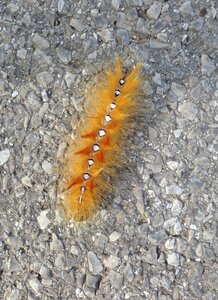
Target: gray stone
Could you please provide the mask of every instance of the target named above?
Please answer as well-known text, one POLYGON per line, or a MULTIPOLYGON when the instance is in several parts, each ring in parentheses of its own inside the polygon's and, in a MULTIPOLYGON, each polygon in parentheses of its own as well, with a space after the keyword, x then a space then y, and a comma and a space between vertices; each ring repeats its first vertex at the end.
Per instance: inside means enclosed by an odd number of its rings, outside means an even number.
POLYGON ((158 1, 155 1, 147 11, 147 14, 149 18, 154 19, 158 19, 158 18, 160 15, 162 7, 162 3, 158 1))
POLYGON ((80 255, 81 255, 82 251, 79 246, 73 245, 71 247, 71 252, 72 254, 77 256, 80 255))
POLYGON ((103 267, 100 260, 99 259, 94 252, 90 251, 88 253, 88 259, 89 271, 93 273, 95 275, 99 274, 103 269, 103 267))
POLYGON ((136 31, 142 34, 147 35, 149 34, 149 29, 148 31, 147 25, 144 19, 143 18, 139 18, 137 22, 136 29, 136 31))
POLYGON ((133 6, 142 6, 143 2, 143 0, 127 0, 128 5, 133 6))
POLYGON ((152 247, 147 251, 143 257, 143 258, 147 263, 152 264, 152 265, 157 263, 157 248, 158 247, 154 246, 152 247))
POLYGON ((207 242, 211 242, 215 239, 216 235, 216 231, 214 230, 215 231, 211 230, 204 230, 203 233, 203 240, 205 240, 207 242))
POLYGON ((144 204, 144 200, 143 193, 142 189, 138 186, 137 186, 135 187, 134 187, 133 191, 135 196, 137 200, 136 205, 137 208, 141 214, 144 214, 145 209, 144 204))
POLYGON ((52 274, 51 269, 44 265, 43 264, 40 268, 39 272, 42 277, 45 278, 51 278, 52 274))
POLYGON ((116 34, 117 39, 121 44, 128 45, 130 42, 130 37, 129 32, 125 29, 117 29, 116 34))
POLYGON ((26 13, 25 13, 22 19, 22 23, 25 24, 26 27, 30 26, 31 22, 31 18, 28 12, 26 13))
POLYGON ((133 270, 130 263, 128 262, 127 261, 126 267, 125 267, 123 272, 126 279, 130 282, 132 282, 134 278, 134 275, 133 270))
POLYGON ((188 17, 192 17, 194 13, 193 6, 192 8, 191 1, 187 1, 183 3, 179 10, 181 14, 184 18, 188 17))
POLYGON ((159 50, 161 49, 165 49, 169 47, 169 45, 165 43, 160 42, 157 40, 152 39, 152 40, 149 41, 150 48, 153 49, 159 50))
POLYGON ((188 278, 190 282, 200 281, 204 270, 202 264, 197 262, 194 262, 189 265, 188 276, 188 278))
POLYGON ((58 238, 56 234, 54 233, 52 233, 52 240, 50 244, 50 249, 53 251, 63 251, 64 249, 64 247, 62 241, 59 239, 58 238))
POLYGON ((45 54, 42 50, 38 49, 37 48, 34 52, 34 56, 37 62, 41 67, 49 65, 52 63, 52 57, 45 54))
POLYGON ((167 258, 166 256, 167 262, 168 264, 173 266, 178 267, 180 264, 180 255, 177 253, 174 252, 172 253, 167 254, 167 258))
POLYGON ((198 106, 191 102, 186 102, 181 104, 180 104, 178 108, 178 110, 185 118, 189 120, 193 120, 195 119, 198 112, 198 106))
POLYGON ((129 9, 126 15, 128 20, 133 21, 138 19, 138 14, 136 8, 133 8, 129 9))
POLYGON ((45 71, 37 74, 37 79, 38 83, 42 85, 44 87, 46 87, 54 81, 54 78, 53 77, 49 72, 45 71))
POLYGON ((177 221, 177 218, 174 217, 166 220, 165 221, 163 227, 168 231, 170 231, 175 225, 177 221))
POLYGON ((7 298, 7 300, 15 300, 19 299, 19 297, 20 293, 18 289, 14 288, 13 288, 10 294, 7 298))
POLYGON ((191 291, 194 295, 195 297, 196 295, 196 299, 202 299, 203 293, 201 288, 201 284, 200 286, 199 282, 194 282, 192 285, 191 283, 189 287, 191 291))
POLYGON ((19 248, 23 247, 23 240, 21 238, 14 235, 10 235, 10 237, 9 235, 7 241, 8 245, 12 248, 10 249, 17 250, 17 248, 19 248))
POLYGON ((0 152, 0 166, 1 166, 7 162, 9 160, 10 156, 10 151, 9 149, 5 149, 1 151, 0 152))
POLYGON ((96 39, 94 38, 88 38, 90 39, 86 39, 83 43, 85 51, 89 53, 92 52, 93 52, 98 49, 98 44, 96 39))
POLYGON ((120 6, 122 2, 122 0, 112 0, 112 2, 111 3, 115 10, 119 10, 120 6))
POLYGON ((198 18, 200 19, 197 19, 191 22, 189 26, 189 30, 195 31, 198 32, 202 30, 204 22, 204 19, 202 18, 198 18))
POLYGON ((111 270, 109 274, 109 279, 111 284, 115 289, 120 290, 123 284, 123 275, 119 273, 112 270, 111 270))
POLYGON ((106 29, 108 27, 108 23, 106 18, 104 17, 106 16, 100 15, 99 14, 95 16, 94 19, 95 24, 98 30, 99 29, 106 29))
POLYGON ((208 55, 204 54, 201 57, 201 70, 202 74, 207 74, 208 76, 215 71, 216 67, 215 66, 215 62, 211 59, 210 59, 208 55))
POLYGON ((185 95, 186 91, 186 89, 183 85, 173 82, 172 81, 171 90, 177 97, 181 97, 185 95))
POLYGON ((163 216, 161 213, 157 213, 154 217, 153 219, 152 226, 156 228, 161 226, 162 225, 164 221, 163 216))
POLYGON ((149 233, 148 238, 148 239, 151 243, 155 245, 160 245, 166 238, 167 240, 168 235, 167 234, 164 230, 160 229, 160 230, 155 232, 149 233))
POLYGON ((182 203, 177 199, 176 198, 173 202, 172 208, 171 210, 173 215, 175 216, 180 215, 182 208, 182 203))
POLYGON ((168 39, 168 37, 167 33, 163 32, 161 32, 157 34, 157 39, 158 39, 163 42, 166 43, 168 39))
POLYGON ((65 257, 63 253, 58 253, 55 257, 55 265, 59 270, 63 270, 67 267, 66 262, 66 261, 65 257))
POLYGON ((193 100, 197 100, 195 101, 199 100, 199 99, 201 92, 201 85, 199 84, 197 85, 192 89, 190 94, 193 100))
POLYGON ((70 25, 71 26, 77 30, 77 31, 81 32, 85 30, 85 26, 81 21, 81 20, 73 18, 71 18, 70 25))
POLYGON ((155 74, 152 79, 153 79, 154 83, 158 85, 161 85, 161 77, 160 73, 155 73, 155 74))
POLYGON ((144 46, 139 44, 139 45, 130 48, 132 52, 133 52, 137 60, 137 61, 142 62, 146 62, 148 58, 148 48, 144 46))
POLYGON ((17 57, 24 60, 25 58, 26 60, 27 50, 23 48, 24 49, 17 50, 17 57))
POLYGON ((211 288, 217 291, 218 291, 218 274, 214 272, 210 274, 209 273, 208 280, 208 284, 209 284, 211 288))
POLYGON ((35 277, 33 277, 29 279, 29 284, 34 292, 37 294, 40 290, 41 288, 41 284, 39 280, 35 277))
POLYGON ((173 184, 169 186, 166 186, 166 194, 176 195, 180 195, 182 194, 182 190, 178 185, 174 184, 173 184))
POLYGON ((98 34, 102 40, 106 43, 107 43, 114 40, 113 32, 112 31, 108 29, 106 29, 99 31, 98 34))
POLYGON ((50 45, 46 39, 38 34, 39 33, 36 33, 33 38, 33 42, 34 46, 35 46, 40 49, 43 50, 44 50, 50 47, 50 45))
POLYGON ((67 71, 64 77, 64 79, 66 83, 68 88, 71 89, 72 89, 75 83, 76 75, 68 72, 67 71))
POLYGON ((18 272, 22 270, 22 267, 20 263, 14 255, 12 255, 9 257, 8 264, 8 268, 9 272, 18 272))
POLYGON ((10 13, 15 13, 19 10, 19 6, 17 4, 13 3, 9 3, 7 6, 7 8, 12 12, 10 13))
POLYGON ((101 279, 101 277, 99 276, 95 276, 88 274, 87 273, 85 285, 90 288, 91 288, 92 292, 93 290, 94 296, 99 286, 99 282, 101 279))
POLYGON ((70 63, 72 59, 72 52, 69 50, 62 48, 60 49, 58 49, 57 53, 58 57, 61 61, 62 62, 66 65, 70 63))
MULTIPOLYGON (((143 87, 144 94, 148 96, 153 94, 153 90, 149 82, 150 81, 145 80, 142 89, 143 87)), ((159 169, 160 169, 157 165, 156 163, 156 165, 158 168, 159 169)))

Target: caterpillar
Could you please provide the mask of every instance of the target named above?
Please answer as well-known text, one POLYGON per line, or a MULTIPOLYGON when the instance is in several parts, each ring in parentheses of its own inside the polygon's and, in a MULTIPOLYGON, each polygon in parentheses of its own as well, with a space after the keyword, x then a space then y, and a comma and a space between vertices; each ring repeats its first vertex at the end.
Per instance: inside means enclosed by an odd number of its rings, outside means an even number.
POLYGON ((62 171, 61 188, 63 197, 62 204, 67 215, 70 220, 77 222, 87 221, 95 214, 105 201, 108 190, 112 188, 108 178, 115 176, 117 169, 125 163, 125 159, 122 155, 122 151, 129 136, 132 118, 137 114, 140 105, 139 101, 140 87, 140 65, 138 64, 130 73, 125 76, 123 72, 120 57, 115 60, 115 71, 107 70, 106 77, 102 81, 88 101, 83 123, 78 125, 77 132, 77 137, 74 142, 69 145, 64 160, 62 171))

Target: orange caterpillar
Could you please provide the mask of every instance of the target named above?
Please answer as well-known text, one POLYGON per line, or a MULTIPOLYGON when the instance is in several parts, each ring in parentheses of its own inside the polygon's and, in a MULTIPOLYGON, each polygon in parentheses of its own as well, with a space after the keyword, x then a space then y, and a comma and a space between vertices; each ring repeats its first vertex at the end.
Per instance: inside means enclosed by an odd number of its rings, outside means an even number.
POLYGON ((69 146, 64 162, 64 166, 62 175, 63 205, 67 214, 71 220, 78 222, 85 221, 95 214, 104 201, 107 190, 111 188, 108 178, 116 173, 116 167, 120 167, 123 163, 123 156, 121 160, 122 147, 125 147, 124 142, 128 137, 132 117, 138 112, 139 108, 137 97, 139 93, 140 82, 139 75, 140 66, 138 65, 134 68, 130 74, 125 77, 122 71, 120 59, 118 58, 115 64, 115 72, 110 71, 106 72, 107 79, 102 82, 88 103, 87 111, 85 114, 85 123, 79 126, 77 130, 78 137, 74 143, 69 146))

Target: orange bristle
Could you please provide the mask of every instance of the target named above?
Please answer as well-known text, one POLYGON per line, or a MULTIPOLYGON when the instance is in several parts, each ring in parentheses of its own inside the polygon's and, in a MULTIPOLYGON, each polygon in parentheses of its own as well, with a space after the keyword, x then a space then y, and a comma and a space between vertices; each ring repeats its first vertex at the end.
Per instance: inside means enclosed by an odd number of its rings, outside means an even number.
POLYGON ((122 166, 121 155, 124 142, 128 136, 130 120, 139 110, 138 102, 137 98, 139 94, 140 86, 140 80, 139 75, 140 69, 140 65, 136 66, 129 75, 125 76, 122 71, 121 61, 118 57, 115 63, 115 71, 107 71, 106 75, 106 79, 96 91, 88 102, 84 118, 85 122, 77 127, 77 137, 75 143, 69 146, 64 162, 62 174, 61 188, 63 192, 63 205, 67 215, 73 221, 80 222, 85 221, 92 217, 97 211, 104 201, 107 190, 111 188, 107 178, 108 174, 113 176, 116 172, 114 168, 122 166))

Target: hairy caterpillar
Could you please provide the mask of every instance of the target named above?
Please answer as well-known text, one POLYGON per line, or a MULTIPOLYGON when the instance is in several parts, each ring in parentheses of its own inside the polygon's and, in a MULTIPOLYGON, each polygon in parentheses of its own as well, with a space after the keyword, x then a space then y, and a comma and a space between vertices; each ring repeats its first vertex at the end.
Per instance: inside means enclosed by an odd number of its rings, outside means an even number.
POLYGON ((106 71, 106 78, 101 84, 89 101, 84 123, 78 126, 77 131, 78 136, 75 142, 69 146, 64 162, 61 185, 63 192, 63 205, 69 218, 77 222, 85 221, 93 215, 103 203, 108 190, 111 186, 108 180, 108 176, 113 176, 116 172, 116 168, 124 164, 123 157, 121 158, 122 147, 126 147, 124 143, 128 138, 131 120, 137 112, 139 108, 139 103, 138 99, 140 83, 139 73, 141 65, 137 65, 126 77, 123 73, 121 63, 118 57, 115 63, 115 71, 106 71))

